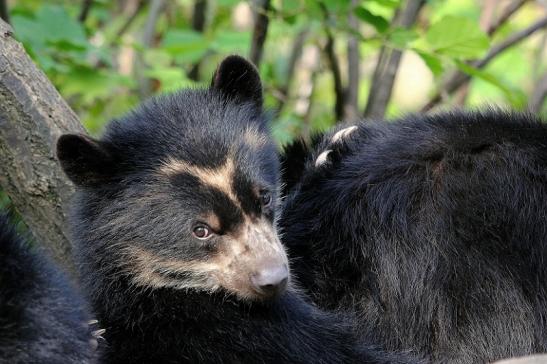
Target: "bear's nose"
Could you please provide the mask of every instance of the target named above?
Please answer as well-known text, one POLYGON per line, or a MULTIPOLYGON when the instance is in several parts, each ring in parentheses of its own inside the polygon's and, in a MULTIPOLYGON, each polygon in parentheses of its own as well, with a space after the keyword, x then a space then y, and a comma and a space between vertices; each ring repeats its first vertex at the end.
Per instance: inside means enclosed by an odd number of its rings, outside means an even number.
POLYGON ((250 279, 254 289, 258 293, 265 296, 273 296, 281 294, 286 288, 288 280, 288 267, 284 264, 279 266, 264 268, 252 275, 250 279))

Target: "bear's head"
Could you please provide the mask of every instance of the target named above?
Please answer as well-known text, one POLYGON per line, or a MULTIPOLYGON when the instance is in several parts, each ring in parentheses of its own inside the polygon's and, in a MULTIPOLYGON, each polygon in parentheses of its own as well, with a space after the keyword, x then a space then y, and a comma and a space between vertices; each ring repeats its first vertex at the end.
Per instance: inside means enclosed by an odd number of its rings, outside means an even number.
POLYGON ((268 131, 267 121, 262 109, 262 86, 256 68, 240 56, 230 56, 221 63, 214 75, 210 88, 186 90, 152 99, 121 119, 110 122, 100 141, 84 135, 62 135, 58 141, 57 156, 65 172, 77 187, 72 223, 83 275, 92 274, 91 270, 102 271, 109 277, 124 276, 131 285, 147 288, 190 289, 211 292, 223 290, 242 299, 259 300, 274 296, 285 289, 289 276, 288 260, 275 228, 278 182, 276 150, 268 131))

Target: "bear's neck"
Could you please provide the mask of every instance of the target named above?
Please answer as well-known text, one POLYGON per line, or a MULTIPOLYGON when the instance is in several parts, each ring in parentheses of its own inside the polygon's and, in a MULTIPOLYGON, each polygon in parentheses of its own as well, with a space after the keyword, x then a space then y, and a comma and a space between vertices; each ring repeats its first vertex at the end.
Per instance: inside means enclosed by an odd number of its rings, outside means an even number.
POLYGON ((103 291, 101 295, 96 296, 94 304, 104 323, 121 327, 141 327, 144 331, 148 327, 154 327, 154 331, 163 324, 170 326, 179 325, 187 327, 189 323, 197 321, 214 323, 224 321, 226 317, 242 317, 265 316, 285 311, 289 307, 285 302, 293 293, 287 292, 286 297, 266 302, 244 302, 225 292, 208 293, 190 289, 182 290, 167 288, 152 289, 136 288, 129 283, 127 279, 118 277, 117 281, 105 286, 110 287, 108 291, 103 291), (103 304, 110 300, 108 305, 103 304))
POLYGON ((319 311, 309 304, 297 292, 288 291, 277 299, 266 302, 244 302, 222 292, 212 293, 164 288, 160 289, 138 289, 126 277, 116 272, 107 272, 103 270, 86 280, 86 284, 97 313, 100 327, 106 329, 104 336, 106 343, 102 350, 109 363, 148 362, 173 362, 174 358, 181 362, 260 362, 277 363, 281 357, 286 362, 317 362, 313 358, 321 357, 326 362, 339 363, 356 361, 356 339, 353 330, 345 321, 336 316, 319 311), (254 349, 248 349, 251 342, 254 349))

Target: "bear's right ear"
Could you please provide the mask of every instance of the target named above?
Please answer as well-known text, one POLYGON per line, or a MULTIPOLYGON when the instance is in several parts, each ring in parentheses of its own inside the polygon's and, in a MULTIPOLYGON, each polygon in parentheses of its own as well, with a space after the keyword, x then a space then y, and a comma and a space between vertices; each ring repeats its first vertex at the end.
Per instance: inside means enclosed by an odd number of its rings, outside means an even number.
POLYGON ((218 67, 212 79, 211 87, 220 91, 233 100, 241 102, 253 102, 257 107, 262 107, 263 100, 261 80, 258 71, 255 66, 244 58, 236 55, 232 55, 225 58, 218 67))
POLYGON ((101 142, 82 134, 65 134, 60 137, 57 142, 57 157, 64 171, 71 181, 80 186, 91 186, 96 185, 110 178, 114 173, 114 161, 110 154, 101 142))

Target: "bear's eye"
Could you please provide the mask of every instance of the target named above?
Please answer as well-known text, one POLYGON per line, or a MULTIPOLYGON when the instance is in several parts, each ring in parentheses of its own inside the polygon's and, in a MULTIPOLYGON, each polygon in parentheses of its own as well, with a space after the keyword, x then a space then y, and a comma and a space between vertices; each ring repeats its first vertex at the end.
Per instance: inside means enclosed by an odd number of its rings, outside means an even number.
POLYGON ((207 239, 212 235, 211 233, 211 229, 207 226, 202 224, 194 227, 193 232, 193 234, 196 238, 201 239, 207 239))
POLYGON ((262 191, 260 195, 260 202, 263 207, 266 207, 270 205, 272 199, 271 194, 270 192, 266 191, 262 191))

